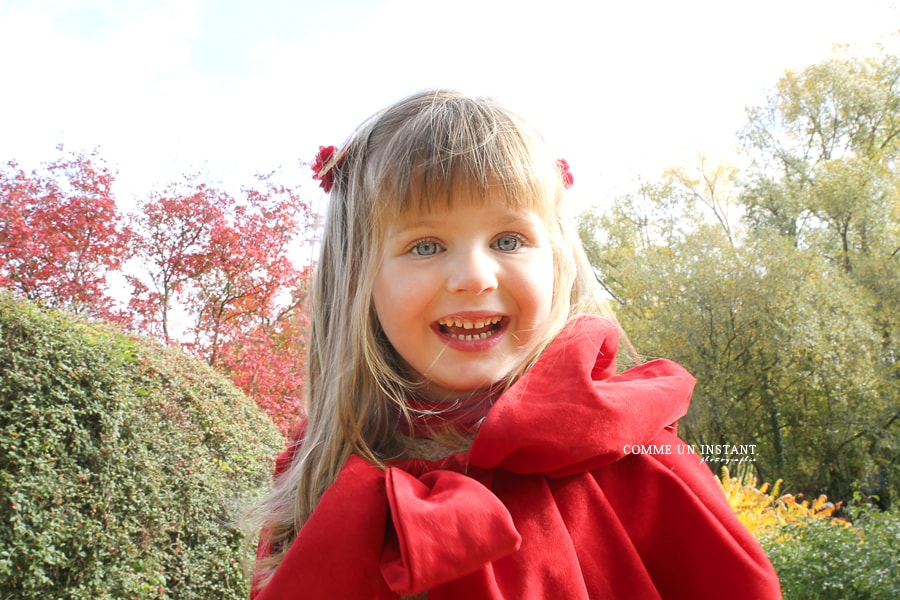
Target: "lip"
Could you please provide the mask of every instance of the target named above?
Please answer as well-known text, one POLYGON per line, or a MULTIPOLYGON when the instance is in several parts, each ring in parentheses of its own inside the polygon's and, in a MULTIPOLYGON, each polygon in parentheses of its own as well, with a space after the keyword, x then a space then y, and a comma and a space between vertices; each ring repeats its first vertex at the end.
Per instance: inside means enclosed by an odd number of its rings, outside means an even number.
POLYGON ((452 349, 467 352, 480 352, 490 349, 500 342, 505 336, 509 326, 509 318, 501 313, 480 311, 466 311, 448 314, 432 323, 432 329, 444 345, 452 349), (454 334, 447 331, 447 325, 453 326, 458 333, 454 334), (491 331, 487 337, 479 337, 477 331, 487 332, 491 331), (456 326, 457 322, 461 326, 456 326))

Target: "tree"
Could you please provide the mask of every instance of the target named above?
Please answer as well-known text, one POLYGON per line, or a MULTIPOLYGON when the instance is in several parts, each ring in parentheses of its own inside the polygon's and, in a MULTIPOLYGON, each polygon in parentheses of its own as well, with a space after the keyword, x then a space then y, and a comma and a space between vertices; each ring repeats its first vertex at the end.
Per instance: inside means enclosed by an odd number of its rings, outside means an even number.
POLYGON ((749 110, 749 122, 741 134, 741 141, 752 163, 744 198, 752 226, 787 236, 799 246, 812 245, 849 274, 863 257, 877 256, 892 262, 900 248, 898 218, 898 183, 897 162, 900 157, 900 56, 859 59, 839 53, 824 62, 796 72, 787 71, 766 105, 749 110))
POLYGON ((169 344, 176 338, 170 330, 176 303, 187 293, 190 282, 206 268, 208 254, 216 224, 224 221, 230 199, 204 184, 196 182, 196 177, 188 177, 186 182, 170 184, 164 191, 151 194, 149 201, 138 205, 138 212, 130 216, 132 229, 140 233, 134 237, 135 254, 151 285, 146 285, 141 277, 133 275, 126 276, 134 291, 128 304, 139 327, 169 344))
POLYGON ((274 184, 263 176, 264 190, 245 189, 244 203, 233 203, 233 212, 228 220, 217 222, 213 228, 210 249, 192 282, 196 293, 184 304, 196 317, 192 328, 195 352, 205 357, 211 365, 216 366, 221 345, 260 324, 273 322, 283 312, 293 309, 302 295, 293 294, 303 282, 303 271, 295 266, 289 253, 300 246, 299 234, 309 230, 307 226, 311 219, 310 208, 301 199, 297 190, 274 184), (290 301, 285 307, 283 300, 290 301))
POLYGON ((0 285, 13 290, 19 295, 53 305, 108 318, 114 316, 114 303, 108 293, 106 277, 109 272, 118 269, 129 254, 128 245, 130 233, 117 209, 111 189, 115 177, 95 153, 69 153, 28 173, 10 161, 0 172, 0 285))
POLYGON ((169 342, 178 337, 173 333, 173 312, 176 306, 191 349, 215 367, 222 344, 276 318, 280 312, 292 310, 296 304, 289 296, 303 282, 303 271, 294 265, 289 252, 301 246, 300 234, 307 231, 311 221, 311 212, 295 190, 273 183, 269 177, 261 177, 262 190, 246 188, 241 202, 188 176, 185 181, 171 185, 139 205, 131 223, 136 235, 136 252, 144 274, 128 277, 135 291, 130 306, 139 315, 141 327, 169 342))
POLYGON ((860 306, 867 306, 868 320, 881 340, 875 361, 880 371, 877 384, 882 428, 870 443, 870 454, 879 457, 879 465, 893 465, 880 473, 886 490, 900 459, 900 356, 900 317, 895 309, 900 285, 900 180, 897 175, 900 157, 900 56, 885 55, 859 59, 840 52, 822 63, 784 74, 767 105, 750 110, 748 125, 741 134, 745 150, 752 161, 744 198, 752 226, 762 235, 782 236, 797 247, 815 252, 842 271, 860 306))
POLYGON ((259 177, 260 189, 245 188, 240 200, 199 182, 193 177, 171 185, 139 205, 131 223, 136 235, 136 251, 145 273, 128 277, 134 291, 130 306, 138 318, 139 326, 170 344, 181 339, 176 323, 181 322, 186 348, 212 365, 225 371, 237 385, 260 404, 286 434, 290 430, 299 411, 305 362, 303 354, 304 317, 302 307, 308 270, 296 266, 291 254, 304 246, 303 235, 312 230, 312 212, 296 190, 275 183, 268 177, 259 177))
POLYGON ((590 214, 581 219, 581 234, 600 279, 619 304, 619 318, 639 349, 652 356, 667 356, 684 364, 699 379, 690 413, 681 422, 680 433, 694 445, 757 444, 759 451, 753 467, 761 478, 783 478, 801 490, 848 498, 856 481, 877 488, 879 469, 891 463, 873 460, 871 445, 883 435, 885 402, 878 394, 878 338, 871 324, 867 306, 843 272, 813 250, 801 248, 783 238, 734 228, 730 215, 740 203, 741 191, 732 168, 714 167, 702 160, 694 173, 684 168, 669 170, 660 182, 642 185, 637 193, 618 198, 606 215, 590 214), (854 340, 851 352, 847 345, 848 337, 854 340))
MULTIPOLYGON (((305 348, 306 333, 309 323, 307 314, 303 308, 303 298, 297 298, 291 304, 292 308, 279 314, 272 322, 263 322, 224 345, 219 355, 219 365, 236 385, 262 407, 285 436, 289 436, 297 424, 297 416, 301 410, 306 359, 305 348)), ((307 288, 305 281, 294 294, 303 294, 307 288)))

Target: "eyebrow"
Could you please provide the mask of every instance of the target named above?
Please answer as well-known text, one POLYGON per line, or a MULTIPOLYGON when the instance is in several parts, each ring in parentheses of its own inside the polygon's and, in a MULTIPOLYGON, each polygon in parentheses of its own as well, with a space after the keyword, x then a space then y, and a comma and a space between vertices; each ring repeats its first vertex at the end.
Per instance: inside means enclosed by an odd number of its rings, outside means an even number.
MULTIPOLYGON (((436 226, 441 224, 441 219, 426 218, 422 218, 411 220, 400 218, 392 224, 388 229, 399 232, 421 228, 427 228, 436 226)), ((505 216, 497 221, 497 225, 510 226, 515 226, 521 224, 525 224, 532 225, 535 221, 524 214, 512 213, 508 213, 505 216)), ((542 221, 535 215, 536 221, 542 221)))

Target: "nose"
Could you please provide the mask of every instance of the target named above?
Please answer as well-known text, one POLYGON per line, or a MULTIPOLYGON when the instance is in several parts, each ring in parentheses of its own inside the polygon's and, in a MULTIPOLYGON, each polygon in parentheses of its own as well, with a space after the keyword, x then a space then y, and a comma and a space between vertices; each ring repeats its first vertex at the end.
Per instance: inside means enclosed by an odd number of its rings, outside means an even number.
POLYGON ((447 280, 447 287, 449 291, 457 293, 480 294, 497 288, 498 282, 498 266, 496 260, 490 256, 489 250, 479 249, 458 250, 455 258, 448 266, 450 270, 447 280))

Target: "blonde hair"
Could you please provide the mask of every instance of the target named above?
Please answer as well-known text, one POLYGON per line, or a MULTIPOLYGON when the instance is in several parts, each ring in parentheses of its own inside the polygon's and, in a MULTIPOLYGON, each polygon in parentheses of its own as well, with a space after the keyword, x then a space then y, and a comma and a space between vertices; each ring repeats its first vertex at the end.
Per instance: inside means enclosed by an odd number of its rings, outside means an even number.
POLYGON ((381 329, 373 307, 372 289, 384 233, 390 220, 408 210, 426 210, 436 203, 452 203, 461 189, 471 198, 486 197, 488 188, 502 191, 510 207, 526 207, 541 215, 549 233, 554 257, 554 290, 546 337, 520 371, 511 375, 509 384, 524 371, 570 318, 589 309, 595 310, 595 279, 575 231, 561 212, 565 192, 557 161, 539 135, 522 120, 490 99, 468 97, 456 92, 437 90, 415 94, 368 118, 348 142, 342 162, 333 170, 334 179, 311 296, 311 327, 308 344, 307 421, 305 436, 292 464, 257 510, 272 554, 257 567, 270 576, 301 527, 351 454, 356 454, 380 466, 396 451, 396 414, 406 414, 405 401, 416 389, 402 374, 398 358, 381 329))

